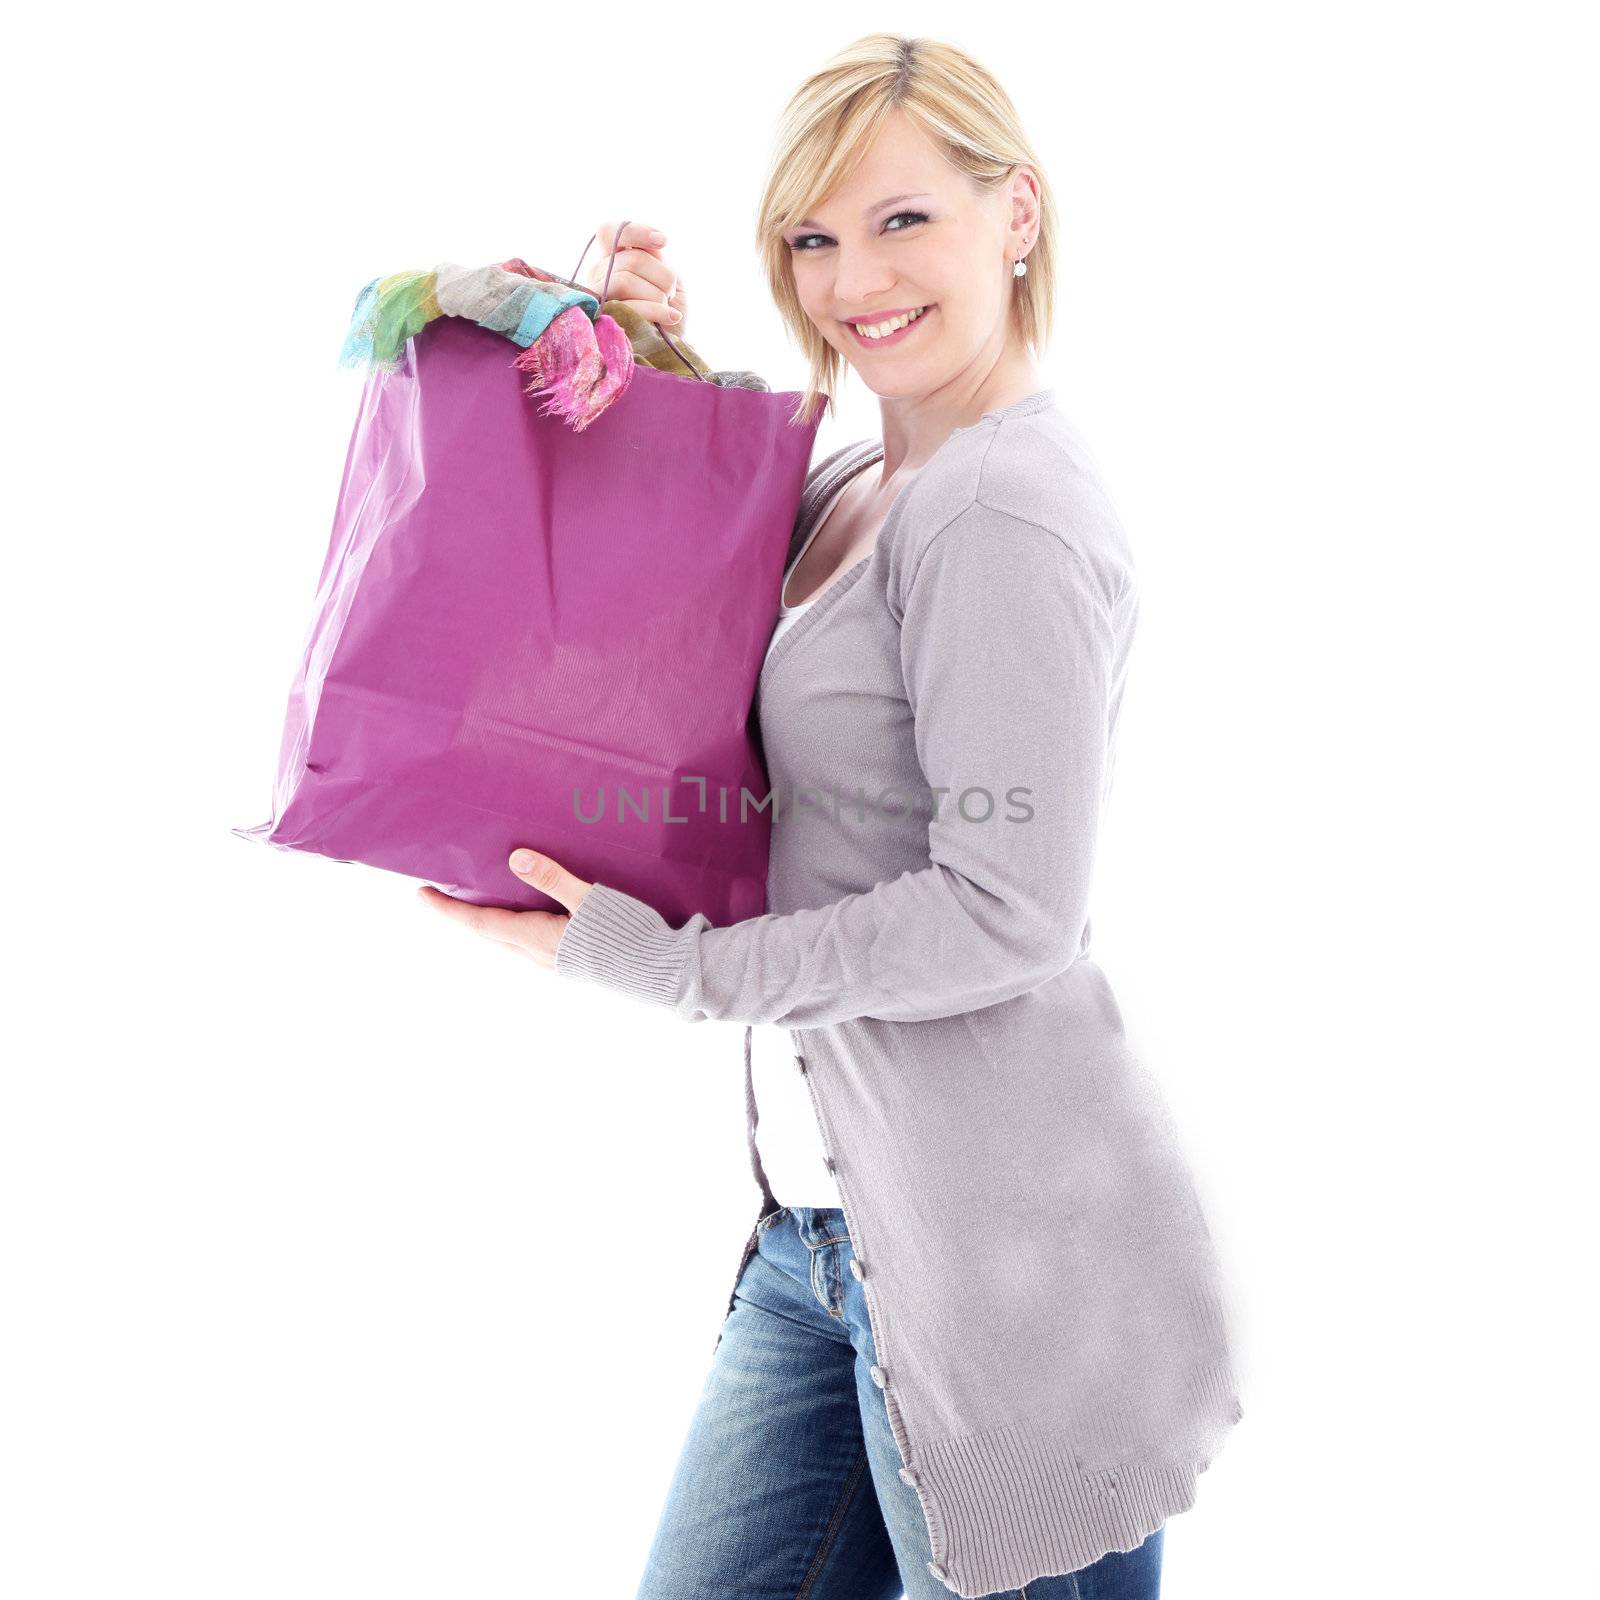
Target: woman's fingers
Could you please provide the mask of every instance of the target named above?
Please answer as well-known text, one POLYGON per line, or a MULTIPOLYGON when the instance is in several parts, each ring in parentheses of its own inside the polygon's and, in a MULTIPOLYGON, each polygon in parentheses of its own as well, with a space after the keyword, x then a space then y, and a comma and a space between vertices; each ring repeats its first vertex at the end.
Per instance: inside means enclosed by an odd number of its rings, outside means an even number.
POLYGON ((514 874, 523 881, 566 907, 569 912, 576 910, 592 886, 590 882, 580 878, 549 857, 525 847, 519 847, 509 855, 508 864, 514 874))
POLYGON ((566 912, 518 911, 482 906, 459 900, 429 884, 418 888, 419 898, 468 929, 521 955, 530 957, 544 967, 553 967, 555 951, 571 914, 566 912))
POLYGON ((665 232, 646 223, 629 221, 623 231, 619 242, 617 238, 617 223, 608 221, 599 224, 596 230, 596 244, 602 258, 610 254, 614 244, 618 244, 620 250, 635 247, 647 249, 658 249, 666 243, 665 232))
MULTIPOLYGON (((611 273, 607 298, 641 297, 666 299, 677 282, 677 274, 671 266, 659 257, 638 250, 629 250, 619 254, 611 273), (619 286, 630 291, 625 294, 618 294, 619 286)), ((606 279, 606 264, 603 260, 583 276, 597 292, 606 279)))
POLYGON ((480 935, 506 944, 527 947, 530 941, 530 932, 538 926, 527 919, 543 916, 551 919, 562 914, 526 912, 477 905, 447 894, 432 885, 423 885, 418 888, 418 895, 430 905, 480 935))
POLYGON ((599 256, 586 267, 580 279, 598 298, 603 287, 606 300, 622 301, 646 318, 671 327, 679 326, 686 314, 685 296, 679 276, 659 253, 660 244, 665 242, 665 234, 645 224, 629 222, 621 235, 621 245, 613 262, 609 262, 612 241, 616 236, 616 223, 603 223, 596 229, 596 241, 601 247, 599 256))
POLYGON ((682 293, 669 304, 651 285, 619 283, 614 274, 605 296, 607 302, 619 301, 639 314, 674 330, 683 322, 682 293))

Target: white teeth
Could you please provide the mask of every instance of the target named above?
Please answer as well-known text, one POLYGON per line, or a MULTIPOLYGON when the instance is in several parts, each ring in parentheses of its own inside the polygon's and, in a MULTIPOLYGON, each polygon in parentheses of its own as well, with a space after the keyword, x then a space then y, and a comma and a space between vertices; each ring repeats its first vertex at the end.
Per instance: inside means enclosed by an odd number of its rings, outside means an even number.
POLYGON ((922 314, 926 308, 920 308, 883 323, 872 325, 855 324, 858 333, 869 338, 881 338, 905 326, 922 314))

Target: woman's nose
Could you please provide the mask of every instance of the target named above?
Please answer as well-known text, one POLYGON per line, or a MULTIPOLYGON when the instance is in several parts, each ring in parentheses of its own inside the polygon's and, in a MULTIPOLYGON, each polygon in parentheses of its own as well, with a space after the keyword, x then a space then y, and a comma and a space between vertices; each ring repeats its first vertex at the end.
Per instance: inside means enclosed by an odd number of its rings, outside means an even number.
POLYGON ((858 252, 848 258, 841 252, 836 268, 834 292, 837 303, 847 316, 871 309, 874 304, 882 301, 894 282, 894 276, 887 263, 870 252, 858 252))

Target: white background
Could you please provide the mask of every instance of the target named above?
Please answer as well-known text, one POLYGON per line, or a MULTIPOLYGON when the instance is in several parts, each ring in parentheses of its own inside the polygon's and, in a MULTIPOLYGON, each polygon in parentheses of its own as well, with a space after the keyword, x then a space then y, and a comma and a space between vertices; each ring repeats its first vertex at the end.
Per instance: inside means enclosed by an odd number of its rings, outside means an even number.
MULTIPOLYGON (((1133 544, 1145 597, 1093 910, 1096 954, 1174 1108, 1238 1302, 1243 1420, 1167 1537, 1167 1593, 1180 1599, 1594 1593, 1593 1257, 1596 392, 1593 57, 1573 7, 1389 4, 1005 7, 536 7, 79 8, 13 37, 7 75, 7 571, 9 1034, 0 1119, 0 1588, 17 1599, 632 1596, 758 1199, 744 1151, 739 1026, 693 1025, 544 971, 418 905, 409 880, 243 842, 228 830, 266 817, 282 707, 309 613, 361 380, 334 364, 356 289, 380 272, 517 254, 564 273, 602 218, 658 224, 692 292, 691 340, 710 359, 797 388, 804 375, 757 275, 752 219, 776 115, 803 74, 867 29, 949 37, 993 67, 1022 109, 1062 212, 1061 321, 1046 373, 1097 453, 1133 544)), ((818 450, 876 432, 876 404, 855 380, 818 450)))

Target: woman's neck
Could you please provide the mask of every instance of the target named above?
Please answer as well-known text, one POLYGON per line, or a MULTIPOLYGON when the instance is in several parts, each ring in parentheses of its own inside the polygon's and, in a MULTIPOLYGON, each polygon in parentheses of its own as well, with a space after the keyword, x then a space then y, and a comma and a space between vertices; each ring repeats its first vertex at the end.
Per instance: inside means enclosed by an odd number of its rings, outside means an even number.
POLYGON ((916 398, 880 398, 884 452, 880 481, 886 483, 900 473, 917 471, 958 428, 975 425, 985 413, 1014 405, 1047 387, 1043 376, 1027 349, 1012 349, 982 373, 964 373, 936 391, 916 398))

